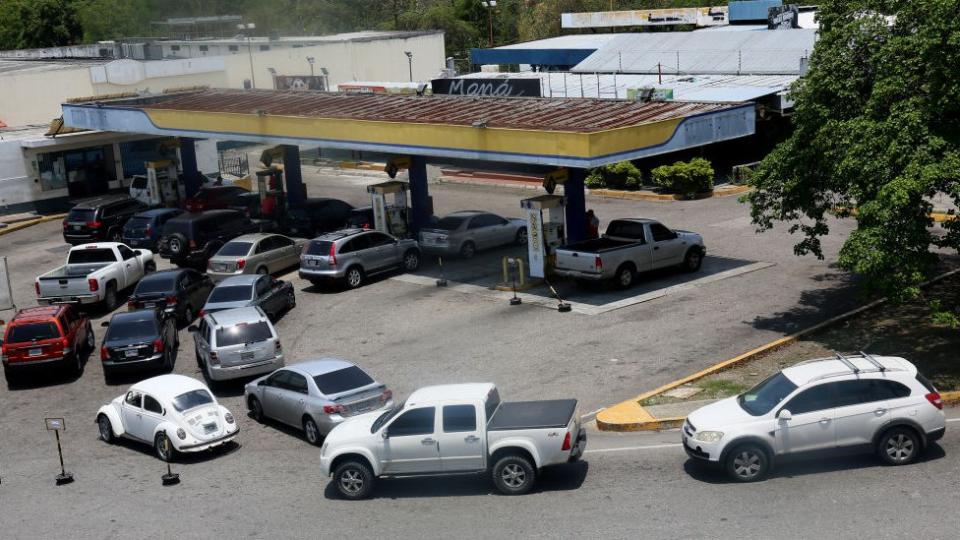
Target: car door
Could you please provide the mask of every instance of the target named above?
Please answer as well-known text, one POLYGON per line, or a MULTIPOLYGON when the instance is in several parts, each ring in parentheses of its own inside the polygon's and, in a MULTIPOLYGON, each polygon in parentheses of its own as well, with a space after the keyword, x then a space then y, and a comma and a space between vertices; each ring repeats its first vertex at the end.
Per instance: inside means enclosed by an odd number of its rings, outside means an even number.
POLYGON ((164 410, 158 400, 147 394, 143 395, 141 424, 140 428, 143 440, 152 441, 156 429, 164 419, 164 410))
POLYGON ((302 418, 304 413, 306 401, 309 392, 308 387, 308 381, 304 375, 293 371, 288 371, 287 376, 287 392, 284 396, 282 407, 282 420, 292 426, 302 427, 302 418))
POLYGON ((283 396, 280 392, 286 388, 289 370, 282 369, 277 371, 264 380, 261 395, 261 403, 265 415, 276 420, 280 420, 281 411, 283 402, 283 396))
POLYGON ((832 383, 826 383, 805 389, 789 399, 785 405, 777 409, 778 414, 784 410, 789 410, 792 418, 788 420, 776 417, 775 440, 778 453, 795 453, 832 448, 835 446, 836 430, 834 419, 834 403, 832 383))
POLYGON ((835 412, 837 446, 846 447, 872 444, 874 436, 891 417, 891 401, 910 395, 910 389, 898 382, 880 379, 865 379, 863 380, 845 381, 838 383, 838 406, 835 412))
POLYGON ((661 224, 652 222, 649 226, 652 238, 653 264, 654 269, 672 266, 681 263, 683 258, 682 251, 682 240, 672 231, 661 224))
POLYGON ((484 468, 485 448, 485 440, 478 426, 476 405, 470 404, 462 405, 446 405, 442 407, 442 414, 441 431, 437 434, 442 470, 446 472, 480 470, 484 468))
POLYGON ((121 420, 125 433, 130 437, 144 441, 148 441, 143 435, 143 424, 142 395, 140 392, 130 390, 127 394, 121 406, 121 420))
POLYGON ((442 470, 437 440, 434 436, 436 411, 434 407, 411 408, 399 415, 386 429, 387 438, 383 439, 383 469, 385 474, 401 474, 438 472, 442 470))
POLYGON ((254 284, 255 296, 257 300, 257 305, 267 313, 271 313, 275 312, 275 302, 276 292, 270 287, 272 276, 260 276, 254 284))
POLYGON ((367 235, 370 240, 370 249, 374 251, 377 268, 385 268, 394 266, 399 264, 400 257, 397 252, 397 244, 393 237, 380 232, 372 232, 367 235))
POLYGON ((487 225, 486 214, 478 214, 471 218, 465 229, 467 239, 472 240, 478 250, 487 248, 491 245, 490 230, 487 225))
POLYGON ((277 256, 275 266, 276 271, 284 270, 299 263, 300 250, 294 241, 286 236, 274 236, 275 248, 277 256))
POLYGON ((196 351, 198 356, 205 362, 207 362, 209 358, 211 334, 211 329, 204 318, 198 323, 197 331, 193 333, 196 351))
POLYGON ((367 272, 374 271, 379 268, 376 252, 376 247, 370 245, 371 238, 369 233, 359 235, 348 241, 344 247, 356 258, 367 272))
POLYGON ((206 275, 192 270, 187 271, 186 291, 186 295, 190 304, 196 309, 205 305, 206 301, 213 286, 212 280, 206 275))
POLYGON ((123 278, 124 280, 120 288, 124 289, 136 282, 142 277, 143 273, 142 265, 135 252, 123 244, 116 247, 119 252, 121 260, 123 278))

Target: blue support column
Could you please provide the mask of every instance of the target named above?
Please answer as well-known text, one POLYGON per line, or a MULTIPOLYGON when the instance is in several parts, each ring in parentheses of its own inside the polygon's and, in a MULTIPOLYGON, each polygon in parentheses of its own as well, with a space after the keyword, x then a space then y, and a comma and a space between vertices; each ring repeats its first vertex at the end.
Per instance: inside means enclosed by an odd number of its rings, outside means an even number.
POLYGON ((566 199, 566 234, 568 242, 576 242, 586 238, 586 211, 584 182, 586 175, 586 169, 570 168, 568 178, 564 185, 564 192, 566 199))
POLYGON ((426 158, 422 156, 411 156, 411 162, 409 172, 409 180, 412 215, 412 231, 416 236, 422 227, 426 227, 429 223, 431 211, 429 201, 429 194, 426 167, 426 158))
POLYGON ((287 205, 292 208, 303 206, 306 199, 306 190, 302 178, 301 165, 298 145, 284 145, 283 160, 284 168, 285 186, 287 205))
POLYGON ((181 164, 186 196, 191 198, 198 192, 202 185, 202 176, 198 169, 194 139, 190 138, 180 138, 180 154, 181 164))

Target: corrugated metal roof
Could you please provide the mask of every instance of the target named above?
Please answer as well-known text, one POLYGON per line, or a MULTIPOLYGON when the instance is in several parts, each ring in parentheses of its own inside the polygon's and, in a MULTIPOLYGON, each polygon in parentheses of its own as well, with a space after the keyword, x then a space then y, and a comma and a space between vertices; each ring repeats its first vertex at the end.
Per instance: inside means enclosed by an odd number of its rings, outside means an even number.
POLYGON ((657 73, 659 67, 664 73, 725 74, 799 74, 801 58, 809 56, 816 39, 816 31, 811 29, 732 32, 655 32, 620 35, 599 49, 571 70, 575 72, 589 73, 600 72, 643 73, 657 73))
POLYGON ((615 33, 607 33, 605 34, 572 34, 496 47, 496 49, 503 49, 507 50, 520 49, 597 49, 606 44, 621 34, 615 33))
POLYGON ((231 113, 379 121, 423 124, 470 125, 480 122, 491 128, 506 128, 555 131, 593 132, 648 123, 726 109, 730 106, 718 103, 616 101, 610 100, 470 97, 450 96, 411 96, 384 94, 342 94, 321 92, 217 89, 184 94, 152 98, 150 102, 139 99, 132 102, 117 101, 103 103, 110 106, 141 109, 231 113))

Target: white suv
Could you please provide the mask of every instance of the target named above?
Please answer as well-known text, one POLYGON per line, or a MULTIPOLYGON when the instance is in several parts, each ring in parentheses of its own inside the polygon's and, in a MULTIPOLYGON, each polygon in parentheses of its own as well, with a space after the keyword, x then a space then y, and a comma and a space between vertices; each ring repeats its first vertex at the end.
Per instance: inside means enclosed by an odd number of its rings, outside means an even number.
POLYGON ((188 328, 194 335, 196 358, 205 378, 210 382, 227 380, 269 373, 284 366, 284 356, 280 340, 274 327, 260 307, 243 307, 208 313, 202 318, 199 324, 188 328))
POLYGON ((722 465, 733 479, 743 482, 758 481, 770 471, 775 457, 818 451, 843 450, 860 450, 876 453, 889 465, 902 465, 914 461, 928 444, 941 438, 945 432, 945 417, 940 396, 930 382, 917 372, 915 365, 902 358, 873 356, 860 352, 855 356, 815 359, 799 363, 773 375, 746 393, 702 407, 689 415, 682 428, 682 440, 685 451, 692 458, 722 465))

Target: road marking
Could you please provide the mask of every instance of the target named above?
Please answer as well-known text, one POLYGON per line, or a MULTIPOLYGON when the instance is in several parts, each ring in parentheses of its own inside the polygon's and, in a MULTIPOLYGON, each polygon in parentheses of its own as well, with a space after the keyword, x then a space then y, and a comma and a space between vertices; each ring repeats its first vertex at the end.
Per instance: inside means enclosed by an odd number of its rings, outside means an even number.
POLYGON ((947 423, 956 422, 960 422, 960 418, 953 418, 951 419, 947 419, 946 421, 947 423))
POLYGON ((581 416, 581 421, 586 422, 592 421, 592 417, 596 415, 598 413, 606 409, 606 407, 602 407, 596 410, 585 414, 581 416))
POLYGON ((661 449, 682 447, 682 443, 669 443, 666 444, 626 447, 610 448, 588 449, 584 451, 585 454, 590 453, 616 452, 661 449))

